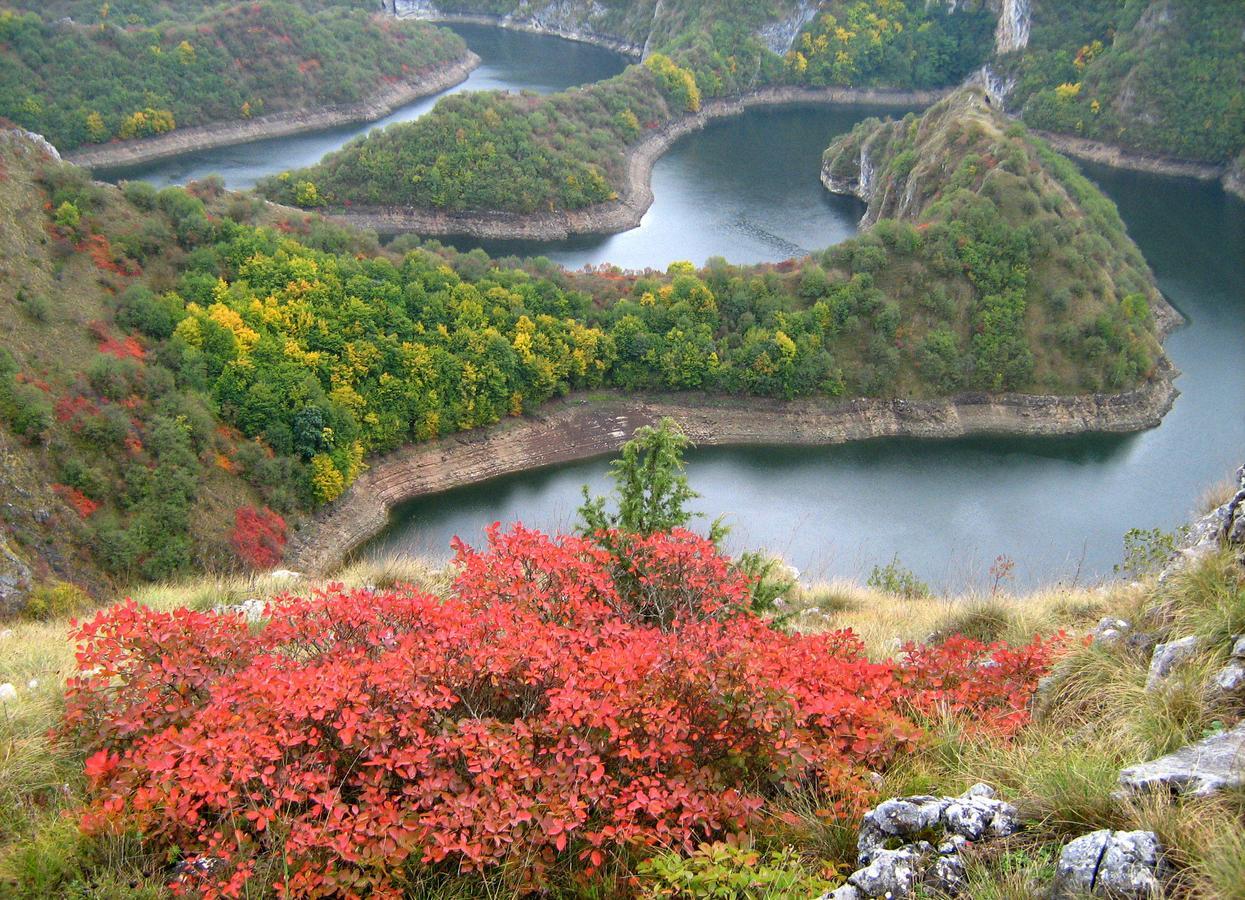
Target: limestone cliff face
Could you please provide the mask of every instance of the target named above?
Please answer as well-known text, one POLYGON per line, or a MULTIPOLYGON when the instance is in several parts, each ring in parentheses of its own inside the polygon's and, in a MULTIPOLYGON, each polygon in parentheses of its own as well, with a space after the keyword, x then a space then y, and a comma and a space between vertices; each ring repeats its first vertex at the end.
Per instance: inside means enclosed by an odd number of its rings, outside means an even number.
POLYGON ((999 4, 999 18, 996 30, 996 54, 1001 55, 1025 48, 1028 44, 1031 26, 1032 10, 1031 0, 1002 0, 999 4))
POLYGON ((1223 178, 1223 183, 1226 190, 1245 201, 1245 151, 1236 159, 1223 178))
POLYGON ((808 0, 803 1, 787 16, 760 28, 759 36, 771 52, 783 56, 792 48, 797 37, 804 28, 818 13, 819 3, 808 0))
MULTIPOLYGON (((516 0, 503 4, 480 2, 476 0, 380 0, 382 8, 398 16, 450 22, 476 22, 540 33, 596 44, 642 58, 688 27, 687 10, 665 0, 634 0, 628 4, 605 3, 600 0, 516 0)), ((782 0, 769 10, 773 18, 756 29, 756 35, 774 54, 783 55, 789 50, 802 30, 817 14, 821 4, 815 0, 782 0)), ((694 20, 689 27, 698 27, 694 20)))
POLYGON ((398 16, 435 21, 480 23, 550 35, 601 46, 638 58, 642 54, 652 17, 652 0, 645 0, 622 12, 594 0, 522 0, 514 4, 510 12, 498 13, 488 11, 487 5, 439 0, 385 0, 384 6, 398 16))

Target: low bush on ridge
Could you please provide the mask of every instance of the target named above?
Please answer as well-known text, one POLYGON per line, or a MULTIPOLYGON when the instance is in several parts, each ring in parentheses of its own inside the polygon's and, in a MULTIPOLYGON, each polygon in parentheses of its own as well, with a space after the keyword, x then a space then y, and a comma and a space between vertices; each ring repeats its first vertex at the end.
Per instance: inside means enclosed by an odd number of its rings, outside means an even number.
POLYGON ((962 714, 974 729, 1007 735, 1026 720, 1029 700, 1055 646, 1040 639, 1020 648, 956 638, 934 647, 907 646, 898 661, 871 662, 851 632, 795 636, 776 631, 748 609, 749 580, 709 541, 683 529, 642 536, 615 531, 590 537, 549 536, 517 526, 507 533, 494 528, 483 552, 457 544, 458 576, 444 598, 403 586, 379 593, 332 588, 305 598, 283 595, 268 603, 266 625, 252 630, 241 615, 150 610, 128 601, 77 627, 79 674, 69 681, 63 735, 86 745, 90 800, 82 821, 88 831, 137 829, 176 856, 223 859, 189 886, 206 897, 240 896, 245 883, 274 883, 283 896, 398 896, 422 875, 483 870, 510 863, 528 888, 542 885, 554 870, 630 869, 636 859, 666 848, 682 849, 760 824, 761 814, 792 791, 816 791, 837 814, 857 816, 872 799, 865 776, 921 744, 921 722, 931 715, 962 714))

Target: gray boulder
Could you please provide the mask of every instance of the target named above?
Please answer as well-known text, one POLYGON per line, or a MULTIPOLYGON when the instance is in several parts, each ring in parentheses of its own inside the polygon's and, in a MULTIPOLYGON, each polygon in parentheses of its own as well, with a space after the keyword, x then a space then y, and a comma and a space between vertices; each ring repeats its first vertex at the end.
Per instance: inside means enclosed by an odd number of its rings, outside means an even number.
POLYGON ((1154 648, 1146 684, 1145 691, 1155 691, 1173 670, 1187 662, 1197 654, 1201 647, 1201 639, 1194 635, 1159 644, 1154 648))
POLYGON ((1208 796, 1219 791, 1245 787, 1245 721, 1229 731, 1204 739, 1165 756, 1124 769, 1118 777, 1124 794, 1162 791, 1196 797, 1208 796))
POLYGON ((9 547, 2 534, 0 534, 0 618, 13 616, 21 612, 27 602, 32 585, 32 571, 9 547))
POLYGON ((943 822, 947 831, 971 841, 1010 836, 1019 829, 1019 819, 1016 807, 1002 801, 983 797, 956 799, 943 809, 943 822))
POLYGON ((1086 895, 1131 900, 1146 900, 1163 896, 1162 883, 1168 872, 1161 845, 1153 832, 1140 831, 1124 832, 1101 830, 1083 836, 1070 842, 1061 853, 1051 894, 1052 900, 1063 900, 1086 895))
POLYGON ((1218 672, 1212 682, 1212 692, 1220 697, 1230 697, 1245 691, 1245 661, 1233 659, 1230 663, 1218 672))
POLYGON ((907 843, 921 833, 939 826, 943 811, 949 799, 930 796, 913 796, 884 801, 865 815, 858 835, 858 864, 867 865, 887 843, 893 841, 907 843))
POLYGON ((836 889, 827 892, 820 896, 817 900, 866 900, 857 888, 848 883, 836 889))
POLYGON ((912 897, 919 882, 924 860, 920 853, 913 849, 904 848, 896 850, 877 850, 867 866, 854 872, 847 882, 865 896, 871 898, 883 897, 900 898, 912 897))
POLYGON ((943 895, 955 896, 961 892, 967 883, 966 871, 962 860, 958 854, 951 854, 937 856, 928 866, 924 872, 923 883, 925 887, 943 895))
POLYGON ((1116 646, 1125 642, 1133 626, 1126 620, 1114 617, 1103 617, 1091 632, 1093 643, 1106 647, 1116 646))

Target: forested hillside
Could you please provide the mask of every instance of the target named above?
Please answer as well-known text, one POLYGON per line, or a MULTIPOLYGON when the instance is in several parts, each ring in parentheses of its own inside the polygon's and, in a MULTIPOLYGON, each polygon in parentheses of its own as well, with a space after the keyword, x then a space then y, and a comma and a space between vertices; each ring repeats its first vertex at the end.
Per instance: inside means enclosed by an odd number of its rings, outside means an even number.
POLYGON ((1140 151, 1225 164, 1245 148, 1245 5, 1235 0, 1156 0, 1150 2, 1041 0, 1035 3, 1031 41, 1025 53, 1000 61, 999 69, 1017 82, 1008 100, 1032 127, 1086 137, 1140 151))
POLYGON ((91 13, 85 20, 56 20, 45 14, 0 9, 0 115, 43 135, 65 152, 85 144, 146 137, 184 127, 365 100, 385 84, 413 80, 424 70, 456 60, 466 52, 462 40, 449 31, 422 23, 398 20, 336 5, 323 12, 307 11, 316 5, 263 0, 241 5, 157 4, 134 4, 133 17, 143 22, 165 10, 186 15, 176 21, 130 26, 122 4, 91 13))

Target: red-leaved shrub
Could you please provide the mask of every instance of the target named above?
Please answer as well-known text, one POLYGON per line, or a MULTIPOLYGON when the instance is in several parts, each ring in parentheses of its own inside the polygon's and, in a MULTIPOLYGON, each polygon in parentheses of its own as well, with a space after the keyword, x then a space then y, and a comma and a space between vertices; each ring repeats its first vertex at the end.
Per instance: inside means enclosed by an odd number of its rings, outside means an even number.
POLYGON ((258 571, 268 570, 276 566, 281 560, 287 540, 285 521, 281 516, 266 507, 258 510, 252 507, 241 507, 235 510, 235 526, 230 536, 230 543, 238 557, 246 566, 258 571))
POLYGON ((851 633, 788 636, 746 610, 749 583, 709 542, 684 530, 647 537, 608 535, 612 553, 591 538, 550 537, 518 527, 505 535, 493 530, 486 552, 458 546, 459 575, 444 599, 407 587, 381 592, 330 589, 306 598, 281 596, 268 603, 265 626, 251 633, 241 615, 151 612, 129 602, 79 627, 78 675, 68 685, 67 731, 87 744, 91 803, 83 818, 87 829, 135 827, 160 844, 227 861, 191 887, 206 897, 236 896, 266 859, 283 897, 399 896, 413 872, 468 871, 508 863, 536 888, 554 865, 594 867, 657 847, 685 847, 752 823, 770 800, 791 789, 821 791, 833 804, 920 740, 919 713, 940 704, 954 711, 1002 710, 1000 727, 1013 728, 1050 652, 1047 643, 1016 651, 961 641, 942 654, 910 649, 899 663, 871 663, 851 633))

